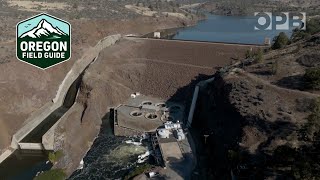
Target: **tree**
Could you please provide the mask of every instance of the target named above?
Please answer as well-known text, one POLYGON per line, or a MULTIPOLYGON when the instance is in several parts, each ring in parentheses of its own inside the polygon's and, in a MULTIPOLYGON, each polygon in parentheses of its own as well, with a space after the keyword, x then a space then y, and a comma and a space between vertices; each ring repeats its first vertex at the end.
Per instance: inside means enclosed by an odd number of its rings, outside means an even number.
POLYGON ((307 39, 311 37, 311 35, 315 34, 319 32, 320 32, 320 19, 313 19, 315 18, 308 20, 307 23, 306 30, 301 30, 298 28, 293 30, 293 33, 291 37, 292 41, 295 42, 301 39, 307 39))
POLYGON ((277 36, 275 37, 273 41, 274 41, 274 43, 272 47, 272 49, 279 49, 284 47, 289 43, 289 39, 285 33, 283 32, 282 32, 277 36))
POLYGON ((262 49, 259 49, 255 55, 255 60, 256 62, 261 63, 263 62, 263 53, 262 49))
POLYGON ((305 124, 302 132, 304 132, 307 136, 309 140, 312 140, 320 131, 320 98, 319 98, 317 99, 316 99, 313 105, 312 112, 308 117, 307 119, 307 123, 305 124))
POLYGON ((305 83, 305 87, 308 89, 318 89, 316 90, 320 89, 320 68, 309 68, 308 70, 307 68, 305 75, 304 74, 305 83))

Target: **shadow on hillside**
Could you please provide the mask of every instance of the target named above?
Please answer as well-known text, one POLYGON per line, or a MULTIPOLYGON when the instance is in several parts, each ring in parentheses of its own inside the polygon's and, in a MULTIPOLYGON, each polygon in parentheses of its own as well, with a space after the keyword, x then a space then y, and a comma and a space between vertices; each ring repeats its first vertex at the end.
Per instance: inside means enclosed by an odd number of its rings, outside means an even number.
POLYGON ((304 82, 303 75, 294 75, 296 76, 292 76, 284 77, 275 83, 277 85, 281 87, 287 88, 289 89, 304 90, 304 86, 305 86, 304 82))
POLYGON ((265 166, 270 162, 269 158, 271 158, 270 154, 280 145, 273 140, 290 141, 295 141, 296 136, 299 128, 296 124, 292 123, 290 116, 284 115, 274 121, 264 120, 260 114, 255 114, 251 116, 242 116, 237 108, 229 100, 229 95, 232 90, 232 84, 228 84, 220 78, 218 76, 215 81, 209 84, 206 89, 202 90, 198 98, 196 111, 195 112, 192 126, 193 136, 197 149, 197 161, 198 165, 196 171, 200 173, 200 177, 209 177, 213 179, 217 178, 222 179, 230 179, 230 170, 243 165, 248 167, 251 170, 243 173, 254 178, 261 179, 261 175, 264 176, 267 170, 265 166), (261 139, 253 137, 253 142, 245 138, 245 134, 250 136, 255 135, 256 131, 266 137, 266 141, 262 143, 257 147, 255 152, 249 152, 250 143, 254 147, 261 139), (205 144, 204 135, 208 135, 205 144), (232 157, 231 152, 234 152, 232 157))
POLYGON ((173 95, 166 101, 171 102, 175 102, 182 103, 184 106, 184 116, 185 114, 184 122, 185 122, 187 114, 188 114, 190 106, 192 101, 194 90, 198 82, 209 79, 213 77, 213 75, 199 74, 191 80, 191 82, 185 86, 178 88, 174 95, 173 95))
POLYGON ((268 76, 272 75, 272 72, 269 70, 260 70, 251 72, 253 74, 264 76, 268 76))

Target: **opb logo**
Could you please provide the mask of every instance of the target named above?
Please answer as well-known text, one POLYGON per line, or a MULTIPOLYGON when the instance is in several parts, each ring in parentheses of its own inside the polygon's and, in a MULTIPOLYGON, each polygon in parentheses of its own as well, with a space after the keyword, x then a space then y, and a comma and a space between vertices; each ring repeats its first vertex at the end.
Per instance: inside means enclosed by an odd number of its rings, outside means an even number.
POLYGON ((274 15, 270 12, 255 12, 254 14, 257 19, 257 21, 254 29, 257 30, 289 30, 295 28, 297 28, 301 30, 306 30, 306 14, 305 12, 295 13, 283 12, 279 14, 281 15, 272 16, 274 15))

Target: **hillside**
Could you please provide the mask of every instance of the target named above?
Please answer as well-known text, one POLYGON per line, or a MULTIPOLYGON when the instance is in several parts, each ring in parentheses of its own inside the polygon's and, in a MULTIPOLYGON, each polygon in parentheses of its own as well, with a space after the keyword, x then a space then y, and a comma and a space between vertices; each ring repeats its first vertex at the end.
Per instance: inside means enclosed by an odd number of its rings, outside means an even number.
POLYGON ((214 1, 209 1, 202 7, 213 14, 228 15, 252 15, 256 12, 307 12, 308 16, 312 16, 319 15, 320 9, 320 2, 316 0, 276 0, 278 1, 272 0, 218 0, 214 1))
POLYGON ((194 125, 199 138, 203 139, 203 135, 208 134, 207 144, 200 144, 201 150, 199 154, 200 164, 206 164, 203 172, 209 177, 230 177, 231 170, 236 177, 272 178, 271 179, 281 178, 305 179, 320 178, 319 163, 320 101, 319 90, 306 88, 305 72, 312 68, 319 68, 319 56, 318 51, 320 47, 318 34, 290 45, 282 49, 268 51, 263 57, 262 62, 250 63, 246 65, 224 68, 217 73, 215 81, 205 89, 200 97, 196 118, 194 125), (207 156, 209 157, 209 162, 202 159, 207 156))

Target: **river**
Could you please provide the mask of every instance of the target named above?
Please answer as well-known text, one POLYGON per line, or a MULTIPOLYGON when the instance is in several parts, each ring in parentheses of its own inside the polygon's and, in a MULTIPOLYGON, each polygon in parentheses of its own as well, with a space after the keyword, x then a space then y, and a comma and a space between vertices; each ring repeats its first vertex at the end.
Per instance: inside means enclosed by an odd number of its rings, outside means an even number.
POLYGON ((146 142, 145 142, 140 146, 125 143, 126 140, 131 140, 138 141, 138 138, 118 137, 114 136, 113 131, 113 122, 108 113, 103 120, 100 132, 98 136, 95 140, 91 148, 88 152, 84 158, 84 165, 83 169, 76 170, 69 179, 71 180, 94 179, 122 179, 129 171, 137 166, 138 156, 145 153, 148 150, 146 142))

